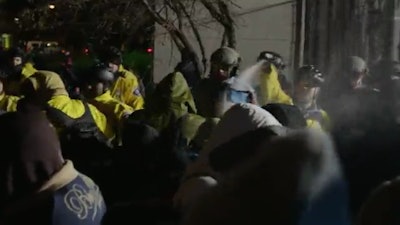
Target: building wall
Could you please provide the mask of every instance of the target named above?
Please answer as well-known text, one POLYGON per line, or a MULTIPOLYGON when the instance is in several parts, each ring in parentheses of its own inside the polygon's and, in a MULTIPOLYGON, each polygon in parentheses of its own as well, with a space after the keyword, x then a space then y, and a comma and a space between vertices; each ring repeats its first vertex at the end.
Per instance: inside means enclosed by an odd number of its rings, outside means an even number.
MULTIPOLYGON (((290 68, 294 57, 295 16, 296 8, 295 1, 275 0, 235 0, 241 8, 234 8, 233 14, 237 25, 237 48, 243 59, 242 64, 242 68, 252 65, 261 51, 266 50, 276 51, 282 55, 290 68)), ((180 59, 180 55, 173 43, 162 27, 156 25, 156 31, 154 59, 154 81, 158 82, 165 76, 172 71, 180 59)), ((208 60, 212 52, 220 46, 222 37, 223 30, 221 26, 210 21, 206 14, 208 13, 199 8, 200 14, 200 19, 204 20, 205 26, 200 27, 200 31, 204 44, 207 58, 208 60)), ((186 33, 195 44, 196 42, 189 29, 186 33)))
POLYGON ((394 54, 393 52, 394 58, 395 60, 399 60, 400 62, 400 8, 397 8, 395 12, 395 20, 394 37, 394 49, 393 47, 394 54))

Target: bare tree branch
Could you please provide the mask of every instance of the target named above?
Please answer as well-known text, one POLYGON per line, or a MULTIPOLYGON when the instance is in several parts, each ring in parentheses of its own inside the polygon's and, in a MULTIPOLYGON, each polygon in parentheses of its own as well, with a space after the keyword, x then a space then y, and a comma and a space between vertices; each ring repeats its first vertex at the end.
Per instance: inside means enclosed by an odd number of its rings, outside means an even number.
POLYGON ((230 4, 236 7, 237 8, 243 8, 241 6, 237 4, 234 0, 226 0, 226 4, 230 4))
POLYGON ((227 36, 225 30, 224 33, 223 33, 220 46, 223 47, 227 45, 227 36))
POLYGON ((184 33, 175 26, 171 21, 167 20, 164 18, 159 14, 157 14, 149 4, 147 0, 141 0, 141 2, 145 7, 145 8, 155 21, 166 29, 174 40, 179 50, 181 51, 186 48, 187 49, 192 52, 195 52, 191 44, 184 33))
POLYGON ((168 2, 168 6, 174 11, 177 17, 179 31, 183 29, 183 18, 184 14, 181 10, 180 4, 182 4, 182 2, 178 0, 169 0, 171 1, 166 1, 168 2))
POLYGON ((185 6, 184 6, 182 2, 178 1, 178 3, 180 6, 183 13, 186 17, 190 24, 194 34, 197 41, 198 42, 202 57, 203 70, 205 71, 207 67, 207 59, 205 53, 205 49, 202 41, 201 36, 197 27, 194 23, 191 17, 187 11, 185 6))
POLYGON ((124 43, 132 37, 144 25, 154 28, 154 25, 147 25, 147 22, 157 24, 164 28, 173 42, 181 53, 185 50, 195 54, 197 66, 202 64, 206 70, 207 61, 204 43, 200 34, 200 29, 206 28, 213 29, 210 22, 203 22, 204 15, 197 16, 204 11, 212 16, 206 15, 211 21, 215 21, 224 28, 224 35, 223 39, 227 41, 228 46, 235 47, 236 43, 235 32, 235 26, 233 18, 230 12, 230 6, 235 5, 234 0, 52 0, 57 6, 55 10, 49 10, 46 2, 39 7, 32 7, 26 10, 25 14, 18 16, 22 19, 20 24, 26 31, 30 30, 35 32, 44 30, 49 28, 53 30, 58 29, 64 34, 70 36, 70 40, 79 37, 101 45, 109 43, 124 43), (195 45, 198 45, 200 51, 196 51, 195 45), (199 6, 204 10, 197 10, 199 6), (194 37, 192 41, 191 37, 192 33, 194 37))
MULTIPOLYGON (((228 5, 223 1, 225 0, 216 0, 212 2, 208 0, 200 0, 204 7, 209 11, 210 15, 224 27, 224 35, 226 39, 227 43, 229 47, 236 48, 236 37, 235 32, 234 21, 231 14, 228 5), (216 3, 218 7, 219 8, 215 7, 213 3, 216 3)), ((225 42, 224 38, 223 41, 225 42)))
POLYGON ((227 39, 228 47, 235 48, 236 48, 236 37, 235 32, 234 21, 232 17, 229 9, 227 4, 222 0, 219 0, 218 3, 219 8, 221 13, 225 18, 225 22, 223 25, 225 30, 224 35, 227 39))
POLYGON ((207 0, 200 0, 203 5, 209 12, 212 17, 217 20, 220 24, 224 24, 225 22, 223 17, 221 17, 221 13, 218 10, 213 4, 213 3, 207 0))

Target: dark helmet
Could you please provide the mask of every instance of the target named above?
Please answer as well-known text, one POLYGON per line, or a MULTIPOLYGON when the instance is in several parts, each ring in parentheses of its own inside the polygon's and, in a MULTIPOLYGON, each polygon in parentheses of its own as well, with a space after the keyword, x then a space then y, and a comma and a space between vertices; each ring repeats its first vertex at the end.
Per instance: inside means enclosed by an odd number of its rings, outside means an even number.
POLYGON ((231 67, 238 67, 241 60, 241 58, 238 52, 235 50, 231 48, 227 47, 222 47, 213 52, 211 56, 210 61, 211 63, 220 64, 231 67))
POLYGON ((297 83, 301 81, 305 81, 306 82, 308 87, 321 87, 325 81, 322 74, 315 65, 306 65, 301 67, 297 70, 296 75, 294 79, 295 83, 297 83))
POLYGON ((280 54, 270 51, 265 51, 261 52, 257 59, 257 61, 264 60, 268 61, 268 62, 273 64, 278 70, 282 70, 285 69, 286 65, 285 65, 282 57, 280 54))
POLYGON ((91 83, 95 82, 102 83, 107 87, 109 87, 112 83, 114 80, 114 74, 110 72, 104 64, 100 64, 93 66, 88 77, 88 82, 91 83))
POLYGON ((24 50, 18 47, 14 47, 16 48, 11 48, 8 52, 8 56, 10 59, 16 57, 21 57, 23 61, 25 60, 27 55, 26 54, 24 50))
POLYGON ((122 64, 122 53, 118 48, 114 47, 111 47, 105 51, 102 57, 102 61, 105 63, 109 63, 110 62, 118 65, 122 64))

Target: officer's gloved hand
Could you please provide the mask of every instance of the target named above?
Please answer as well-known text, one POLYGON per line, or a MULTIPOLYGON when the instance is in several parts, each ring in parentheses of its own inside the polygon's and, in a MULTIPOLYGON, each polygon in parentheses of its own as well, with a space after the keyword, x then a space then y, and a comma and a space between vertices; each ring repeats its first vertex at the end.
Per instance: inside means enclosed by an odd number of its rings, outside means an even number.
POLYGON ((254 90, 252 91, 251 92, 249 96, 249 103, 256 104, 254 105, 259 105, 257 98, 256 92, 254 90))
POLYGON ((209 176, 197 176, 199 177, 194 177, 187 180, 183 182, 174 196, 173 201, 174 207, 180 210, 181 211, 185 211, 194 203, 196 199, 202 195, 205 192, 211 188, 217 185, 217 182, 213 177, 209 176))

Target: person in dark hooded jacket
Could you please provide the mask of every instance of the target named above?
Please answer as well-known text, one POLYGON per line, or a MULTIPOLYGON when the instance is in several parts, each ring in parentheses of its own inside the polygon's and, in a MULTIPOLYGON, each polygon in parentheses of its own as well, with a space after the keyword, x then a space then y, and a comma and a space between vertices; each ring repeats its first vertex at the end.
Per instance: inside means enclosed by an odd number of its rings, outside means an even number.
POLYGON ((152 95, 148 97, 149 99, 144 110, 137 111, 132 114, 132 118, 139 120, 145 120, 150 125, 160 131, 168 126, 171 120, 176 120, 189 113, 196 114, 197 110, 192 94, 188 86, 186 81, 181 73, 172 73, 167 76, 157 85, 156 89, 152 95))
POLYGON ((145 121, 149 125, 160 131, 161 131, 174 124, 180 123, 183 137, 189 142, 195 138, 198 128, 204 123, 206 119, 196 114, 197 110, 191 91, 183 75, 178 72, 171 73, 167 76, 157 85, 156 89, 148 98, 145 109, 137 111, 131 114, 130 118, 133 120, 145 121))
POLYGON ((45 114, 34 106, 30 105, 17 112, 9 113, 0 116, 0 132, 3 146, 0 161, 0 224, 16 225, 23 224, 64 225, 100 225, 106 208, 103 198, 98 186, 89 178, 75 170, 72 162, 63 158, 59 141, 55 129, 46 118, 45 114))

